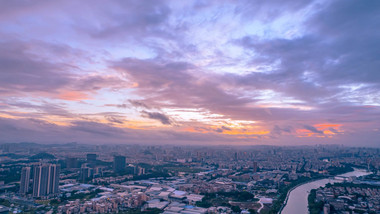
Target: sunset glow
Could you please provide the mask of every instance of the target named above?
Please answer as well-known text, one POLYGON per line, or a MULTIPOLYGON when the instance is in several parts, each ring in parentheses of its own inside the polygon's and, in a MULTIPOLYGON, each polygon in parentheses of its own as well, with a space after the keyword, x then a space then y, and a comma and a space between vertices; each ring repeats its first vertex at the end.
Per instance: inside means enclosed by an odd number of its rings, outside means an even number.
POLYGON ((346 1, 218 1, 94 1, 2 1, 0 12, 0 142, 36 141, 46 143, 51 142, 107 143, 224 144, 230 145, 249 144, 291 145, 306 144, 336 144, 379 146, 380 132, 380 32, 378 25, 378 2, 346 1))

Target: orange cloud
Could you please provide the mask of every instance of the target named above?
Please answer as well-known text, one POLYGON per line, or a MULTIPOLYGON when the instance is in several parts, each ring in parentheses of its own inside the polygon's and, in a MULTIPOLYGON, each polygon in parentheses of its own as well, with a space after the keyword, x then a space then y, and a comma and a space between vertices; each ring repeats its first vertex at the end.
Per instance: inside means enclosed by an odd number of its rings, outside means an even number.
POLYGON ((71 101, 77 101, 90 99, 88 95, 85 93, 77 91, 65 91, 67 92, 60 93, 58 96, 59 100, 60 99, 71 101))
POLYGON ((7 118, 12 119, 16 119, 19 118, 11 115, 0 113, 0 118, 7 118))
POLYGON ((338 128, 342 126, 342 124, 318 124, 314 125, 315 127, 324 128, 332 128, 330 127, 334 128, 338 128))
POLYGON ((236 130, 227 130, 223 131, 224 134, 233 135, 265 135, 270 133, 270 131, 264 130, 253 131, 245 130, 240 130, 234 129, 236 130))
POLYGON ((182 130, 183 131, 187 132, 200 133, 208 133, 209 131, 204 130, 206 129, 196 129, 192 127, 188 127, 182 130))
POLYGON ((324 134, 329 135, 333 135, 337 134, 329 130, 324 130, 324 132, 323 130, 324 134))
POLYGON ((211 126, 206 128, 198 127, 187 127, 181 130, 187 132, 200 133, 204 133, 217 132, 221 134, 234 135, 265 135, 270 133, 270 131, 264 130, 257 130, 237 129, 233 129, 230 127, 227 129, 221 129, 220 127, 216 126, 211 126))
POLYGON ((342 128, 341 130, 342 124, 327 124, 323 123, 325 124, 317 124, 313 126, 319 131, 323 132, 323 134, 313 132, 309 130, 305 129, 296 129, 297 137, 331 137, 337 134, 338 133, 343 133, 343 132, 342 128))
POLYGON ((317 137, 322 137, 324 136, 306 129, 298 129, 296 130, 297 136, 298 137, 312 137, 319 136, 317 137))
POLYGON ((7 112, 2 112, 0 113, 0 117, 12 119, 16 119, 27 118, 29 113, 28 112, 18 111, 5 111, 7 112))

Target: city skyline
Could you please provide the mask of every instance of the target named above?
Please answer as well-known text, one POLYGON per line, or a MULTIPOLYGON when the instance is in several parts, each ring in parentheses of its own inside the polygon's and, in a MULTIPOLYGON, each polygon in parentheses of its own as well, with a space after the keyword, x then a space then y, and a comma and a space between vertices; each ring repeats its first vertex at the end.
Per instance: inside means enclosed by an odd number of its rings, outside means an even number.
POLYGON ((47 143, 124 144, 225 145, 296 145, 337 144, 360 147, 379 147, 380 129, 380 38, 378 24, 380 9, 380 1, 325 1, 227 1, 103 1, 97 0, 90 3, 85 1, 0 1, 0 143, 28 142, 47 143))
POLYGON ((216 146, 144 145, 127 145, 53 144, 49 146, 33 143, 10 143, 0 145, 0 212, 13 213, 98 213, 162 213, 166 214, 181 213, 216 214, 220 213, 235 214, 272 214, 276 213, 289 214, 375 213, 380 213, 380 155, 380 148, 351 147, 331 145, 295 146, 216 146))

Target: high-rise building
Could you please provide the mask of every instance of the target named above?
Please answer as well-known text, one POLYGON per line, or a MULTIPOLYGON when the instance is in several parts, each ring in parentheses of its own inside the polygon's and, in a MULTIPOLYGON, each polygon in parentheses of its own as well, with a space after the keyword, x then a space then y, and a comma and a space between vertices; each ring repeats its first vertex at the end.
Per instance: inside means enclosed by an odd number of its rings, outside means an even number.
POLYGON ((126 164, 126 157, 124 156, 114 156, 114 161, 113 166, 114 172, 120 172, 125 170, 126 164))
POLYGON ((91 168, 84 166, 85 167, 81 167, 80 175, 79 180, 80 182, 84 183, 90 179, 92 179, 94 172, 95 171, 91 168))
POLYGON ((87 154, 87 162, 89 165, 89 166, 94 168, 96 166, 97 158, 97 154, 87 154))
POLYGON ((66 159, 66 168, 70 169, 74 168, 78 168, 78 162, 77 158, 73 157, 69 157, 67 158, 66 159))
POLYGON ((87 154, 87 162, 96 162, 97 158, 97 154, 89 154, 91 153, 87 154))
POLYGON ((253 162, 253 172, 257 172, 257 168, 258 168, 257 162, 253 162))
POLYGON ((138 168, 138 175, 144 175, 145 173, 145 168, 139 167, 138 168))
POLYGON ((93 177, 95 178, 104 176, 103 175, 103 167, 97 167, 93 169, 93 174, 94 172, 93 177))
POLYGON ((33 180, 33 197, 46 197, 53 196, 59 193, 59 180, 60 166, 55 164, 40 164, 42 165, 38 165, 34 166, 33 175, 34 179, 33 180))
POLYGON ((21 171, 20 189, 20 194, 25 195, 27 194, 29 190, 30 178, 31 171, 31 167, 23 167, 21 171))

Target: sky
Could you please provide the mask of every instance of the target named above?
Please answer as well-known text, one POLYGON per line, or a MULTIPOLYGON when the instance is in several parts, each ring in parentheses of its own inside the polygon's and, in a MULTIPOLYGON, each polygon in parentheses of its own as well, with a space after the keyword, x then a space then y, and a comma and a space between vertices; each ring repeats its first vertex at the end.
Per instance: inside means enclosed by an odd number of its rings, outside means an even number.
POLYGON ((0 0, 0 143, 21 142, 56 143, 74 142, 93 144, 131 143, 136 144, 213 145, 294 145, 339 144, 350 146, 363 146, 380 147, 380 0, 288 0, 196 0, 192 1, 122 0, 53 1, 43 0, 0 0))

